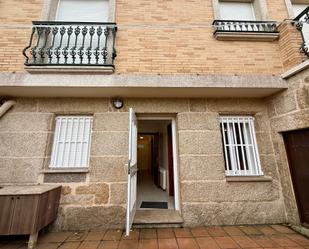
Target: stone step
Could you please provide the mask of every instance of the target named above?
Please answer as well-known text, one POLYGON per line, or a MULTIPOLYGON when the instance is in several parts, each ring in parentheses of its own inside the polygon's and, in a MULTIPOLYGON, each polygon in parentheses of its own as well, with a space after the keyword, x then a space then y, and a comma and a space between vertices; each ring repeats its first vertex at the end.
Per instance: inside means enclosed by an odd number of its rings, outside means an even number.
POLYGON ((178 211, 172 210, 155 210, 152 209, 148 210, 137 210, 135 216, 133 223, 133 227, 136 228, 154 228, 173 227, 182 227, 183 221, 183 219, 178 211))

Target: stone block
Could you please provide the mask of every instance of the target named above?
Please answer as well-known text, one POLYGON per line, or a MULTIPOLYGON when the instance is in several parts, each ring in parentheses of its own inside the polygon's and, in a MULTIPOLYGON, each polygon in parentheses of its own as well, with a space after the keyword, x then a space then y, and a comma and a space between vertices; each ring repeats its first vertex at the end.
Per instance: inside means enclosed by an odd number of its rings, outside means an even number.
POLYGON ((38 111, 47 113, 66 114, 81 114, 79 115, 86 114, 102 113, 108 111, 108 104, 109 100, 104 98, 97 99, 93 98, 47 98, 45 99, 38 99, 38 111))
POLYGON ((296 110, 297 108, 295 93, 293 92, 286 92, 280 95, 276 99, 275 105, 276 111, 278 115, 283 114, 296 110))
POLYGON ((86 180, 86 173, 45 173, 44 176, 44 182, 47 183, 67 183, 85 182, 86 180))
POLYGON ((271 140, 270 133, 264 132, 256 132, 256 139, 259 153, 262 154, 273 154, 272 142, 271 140))
POLYGON ((203 112, 205 113, 179 113, 177 116, 177 121, 178 129, 181 130, 219 130, 220 128, 219 116, 218 113, 210 113, 203 112))
POLYGON ((9 113, 22 112, 37 112, 37 99, 29 98, 18 98, 14 99, 16 102, 12 109, 10 109, 9 113))
POLYGON ((118 157, 91 157, 90 160, 90 181, 93 182, 117 182, 126 181, 127 179, 127 168, 126 164, 128 160, 128 156, 122 156, 118 157))
POLYGON ((266 112, 266 106, 261 100, 257 99, 243 99, 239 98, 227 99, 221 99, 217 98, 219 99, 207 99, 207 103, 208 111, 214 112, 218 112, 224 114, 253 114, 259 112, 266 112))
POLYGON ((248 225, 257 224, 268 224, 285 223, 285 216, 284 205, 282 201, 278 200, 279 201, 265 202, 233 202, 211 203, 183 203, 182 214, 185 222, 184 225, 187 226, 216 225, 239 225, 250 224, 248 225))
POLYGON ((273 118, 271 121, 271 127, 273 131, 278 132, 290 131, 291 130, 300 129, 309 127, 309 113, 307 110, 303 110, 298 112, 280 117, 273 118))
POLYGON ((107 184, 103 183, 99 183, 95 184, 86 185, 82 186, 78 186, 75 191, 76 195, 88 195, 90 194, 95 196, 95 204, 104 204, 108 203, 109 195, 109 187, 107 184))
POLYGON ((129 108, 131 107, 133 108, 135 112, 142 113, 170 113, 189 112, 189 100, 187 99, 175 98, 167 98, 169 99, 161 98, 151 98, 143 99, 134 98, 130 99, 125 99, 124 102, 124 108, 120 110, 128 112, 129 108))
POLYGON ((93 132, 92 134, 91 155, 94 156, 104 156, 109 155, 107 156, 116 155, 122 155, 124 156, 128 154, 128 132, 93 132))
POLYGON ((221 180, 225 178, 224 167, 224 161, 223 154, 216 156, 180 156, 179 165, 180 176, 181 180, 221 180))
POLYGON ((63 227, 63 230, 93 230, 94 228, 99 229, 123 229, 125 222, 125 213, 126 211, 124 207, 118 206, 69 206, 67 207, 63 207, 63 212, 57 215, 59 216, 63 215, 63 224, 59 224, 58 226, 63 227))
POLYGON ((187 154, 222 154, 223 152, 222 142, 221 135, 220 131, 195 132, 192 132, 182 131, 178 133, 179 139, 178 137, 179 145, 179 153, 180 155, 187 154))
POLYGON ((7 114, 3 116, 0 120, 0 131, 2 132, 9 131, 7 132, 16 131, 22 132, 35 131, 37 132, 42 131, 50 131, 52 126, 53 120, 53 115, 51 114, 29 113, 7 113, 7 114))
POLYGON ((267 201, 272 201, 278 199, 280 195, 279 192, 279 186, 274 182, 227 182, 223 181, 211 182, 204 181, 202 182, 181 182, 181 193, 183 202, 229 202, 254 201, 258 202, 267 201))
POLYGON ((275 156, 271 154, 267 155, 260 155, 260 159, 261 165, 262 170, 265 176, 270 176, 274 179, 279 180, 278 177, 277 165, 276 163, 275 156))
POLYGON ((43 167, 43 159, 41 158, 0 158, 0 183, 8 183, 6 184, 18 183, 22 184, 23 183, 37 183, 40 169, 43 167))
POLYGON ((5 157, 44 157, 47 144, 48 133, 0 133, 0 156, 5 157))
POLYGON ((93 130, 96 131, 128 131, 129 121, 129 113, 106 113, 102 114, 95 114, 94 117, 93 130))
POLYGON ((88 205, 93 205, 95 196, 93 195, 70 195, 72 194, 68 195, 61 196, 60 203, 62 205, 81 205, 79 206, 88 205))
POLYGON ((68 195, 72 193, 72 188, 69 186, 62 186, 61 191, 61 195, 68 195))
POLYGON ((297 100, 299 108, 304 109, 309 107, 309 84, 308 84, 301 86, 296 92, 297 100))
POLYGON ((127 200, 127 183, 112 183, 110 186, 110 204, 126 204, 127 200))
POLYGON ((256 132, 269 132, 270 130, 269 118, 268 118, 267 114, 261 113, 259 113, 254 116, 255 120, 254 124, 256 132))
POLYGON ((190 99, 190 112, 206 112, 207 108, 206 101, 206 99, 190 99))

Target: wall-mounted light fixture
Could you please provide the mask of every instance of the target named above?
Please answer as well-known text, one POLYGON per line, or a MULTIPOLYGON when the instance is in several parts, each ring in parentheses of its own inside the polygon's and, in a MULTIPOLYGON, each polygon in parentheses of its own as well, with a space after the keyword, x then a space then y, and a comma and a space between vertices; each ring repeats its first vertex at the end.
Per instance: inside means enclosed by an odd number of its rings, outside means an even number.
POLYGON ((122 99, 116 98, 112 100, 112 105, 113 103, 114 108, 119 109, 121 109, 122 108, 124 104, 122 99))

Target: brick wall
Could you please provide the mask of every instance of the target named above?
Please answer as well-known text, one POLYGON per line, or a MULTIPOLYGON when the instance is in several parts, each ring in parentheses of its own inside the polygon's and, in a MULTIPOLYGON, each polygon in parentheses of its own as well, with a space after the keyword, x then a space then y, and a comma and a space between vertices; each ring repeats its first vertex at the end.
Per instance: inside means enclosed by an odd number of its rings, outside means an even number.
MULTIPOLYGON (((286 67, 283 61, 278 41, 270 42, 218 41, 213 38, 211 24, 213 20, 213 9, 211 0, 205 1, 197 0, 187 1, 183 0, 159 1, 147 1, 143 0, 133 1, 118 0, 116 8, 116 19, 119 29, 117 35, 116 46, 118 53, 116 60, 116 67, 117 73, 156 73, 169 74, 173 73, 210 74, 278 74, 283 72, 286 67)), ((40 20, 43 0, 21 0, 1 1, 0 18, 2 25, 27 25, 26 29, 13 27, 5 28, 1 25, 0 52, 0 71, 23 71, 23 62, 22 49, 27 45, 31 30, 29 26, 32 20, 40 20)), ((287 11, 283 0, 267 0, 269 18, 280 21, 287 17, 287 11)))

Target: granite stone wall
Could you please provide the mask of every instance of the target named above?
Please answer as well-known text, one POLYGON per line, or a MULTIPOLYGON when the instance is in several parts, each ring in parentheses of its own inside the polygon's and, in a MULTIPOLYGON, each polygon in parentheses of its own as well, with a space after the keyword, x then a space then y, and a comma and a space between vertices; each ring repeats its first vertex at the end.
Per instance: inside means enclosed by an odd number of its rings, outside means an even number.
POLYGON ((176 116, 181 210, 186 226, 205 224, 216 225, 278 223, 286 221, 285 209, 273 144, 271 140, 271 129, 268 114, 268 105, 262 99, 124 99, 125 107, 116 111, 111 105, 109 99, 90 99, 48 98, 36 99, 16 98, 17 104, 4 116, 0 119, 0 184, 26 184, 49 183, 61 184, 63 187, 58 218, 54 225, 54 230, 63 230, 105 228, 124 228, 126 200, 126 185, 127 177, 126 168, 128 145, 128 108, 132 106, 138 114, 169 114, 176 116), (219 114, 254 115, 262 169, 269 180, 253 182, 244 181, 228 182, 224 173, 224 159, 219 122, 219 114), (48 168, 50 158, 55 116, 60 114, 81 114, 93 115, 93 126, 89 170, 78 172, 54 172, 48 168))

